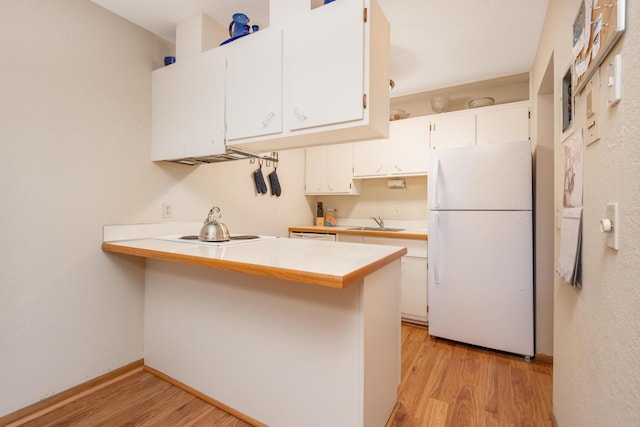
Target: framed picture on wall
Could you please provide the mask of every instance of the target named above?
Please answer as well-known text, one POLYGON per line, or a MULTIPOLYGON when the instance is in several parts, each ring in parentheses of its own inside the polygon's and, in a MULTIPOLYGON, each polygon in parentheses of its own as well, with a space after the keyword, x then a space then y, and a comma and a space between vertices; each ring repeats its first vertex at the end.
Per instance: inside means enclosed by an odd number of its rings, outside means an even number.
POLYGON ((573 133, 575 115, 574 91, 575 85, 574 68, 571 62, 566 68, 561 80, 561 141, 564 141, 567 137, 573 133))
POLYGON ((626 23, 626 0, 582 0, 572 27, 573 35, 572 49, 574 57, 574 66, 575 80, 572 91, 576 94, 581 92, 595 71, 601 64, 625 31, 626 23))

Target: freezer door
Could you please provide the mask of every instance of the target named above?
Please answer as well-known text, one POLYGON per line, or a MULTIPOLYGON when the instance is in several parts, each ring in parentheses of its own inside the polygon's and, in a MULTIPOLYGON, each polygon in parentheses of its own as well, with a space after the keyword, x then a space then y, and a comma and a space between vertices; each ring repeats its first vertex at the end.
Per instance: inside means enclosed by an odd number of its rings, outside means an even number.
POLYGON ((528 356, 534 353, 532 238, 532 212, 494 211, 430 211, 428 221, 429 232, 428 285, 429 311, 429 333, 434 336, 528 356))
POLYGON ((458 147, 433 151, 429 167, 428 196, 429 209, 440 210, 530 210, 532 206, 532 171, 531 146, 529 141, 514 142, 465 147, 458 147))

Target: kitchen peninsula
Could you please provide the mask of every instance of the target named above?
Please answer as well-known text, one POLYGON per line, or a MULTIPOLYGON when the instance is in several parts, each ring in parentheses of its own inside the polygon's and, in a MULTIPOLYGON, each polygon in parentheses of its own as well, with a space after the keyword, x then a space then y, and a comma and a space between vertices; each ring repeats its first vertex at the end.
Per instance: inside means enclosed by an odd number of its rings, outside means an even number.
POLYGON ((145 258, 144 364, 147 368, 254 425, 305 426, 347 425, 352 426, 376 426, 385 424, 395 405, 400 378, 400 259, 406 252, 405 248, 337 242, 320 242, 283 238, 258 240, 234 245, 217 247, 205 244, 180 243, 150 238, 108 241, 106 231, 103 251, 145 258))

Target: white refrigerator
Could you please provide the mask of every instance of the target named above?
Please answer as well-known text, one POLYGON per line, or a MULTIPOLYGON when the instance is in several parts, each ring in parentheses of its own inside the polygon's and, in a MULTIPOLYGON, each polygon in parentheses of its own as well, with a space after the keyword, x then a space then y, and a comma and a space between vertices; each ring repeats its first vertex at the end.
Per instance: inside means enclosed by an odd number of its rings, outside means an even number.
POLYGON ((523 141, 436 150, 432 152, 428 178, 428 267, 429 331, 430 335, 526 356, 534 356, 533 228, 532 217, 532 162, 530 141, 523 141))

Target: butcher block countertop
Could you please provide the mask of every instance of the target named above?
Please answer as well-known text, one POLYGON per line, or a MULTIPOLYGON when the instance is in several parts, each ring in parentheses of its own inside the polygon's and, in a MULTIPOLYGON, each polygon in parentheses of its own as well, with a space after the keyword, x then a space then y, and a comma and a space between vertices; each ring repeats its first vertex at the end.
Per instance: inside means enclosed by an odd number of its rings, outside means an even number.
POLYGON ((400 258, 407 253, 407 248, 381 245, 372 245, 343 242, 317 241, 298 239, 279 238, 251 241, 241 244, 219 247, 205 244, 183 243, 147 238, 130 240, 106 241, 102 244, 103 251, 134 256, 233 271, 254 275, 335 288, 344 288, 361 280, 366 276, 400 258))
POLYGON ((354 229, 359 227, 347 226, 293 226, 288 229, 291 232, 331 233, 332 234, 344 234, 359 235, 377 237, 394 238, 413 239, 426 240, 428 237, 426 230, 418 230, 404 229, 400 231, 368 230, 354 229))

